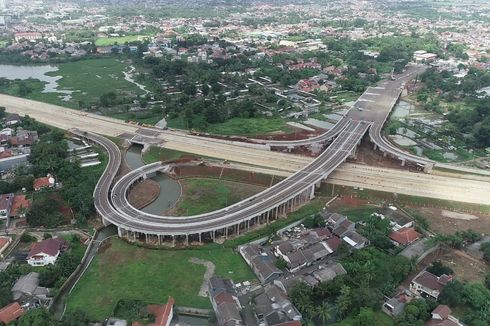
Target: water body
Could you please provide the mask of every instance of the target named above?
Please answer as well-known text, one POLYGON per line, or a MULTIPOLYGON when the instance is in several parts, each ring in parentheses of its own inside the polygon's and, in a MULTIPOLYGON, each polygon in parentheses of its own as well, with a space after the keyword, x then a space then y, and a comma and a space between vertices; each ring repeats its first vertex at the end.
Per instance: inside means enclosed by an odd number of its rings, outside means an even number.
POLYGON ((155 181, 160 185, 160 192, 158 197, 153 202, 141 209, 142 211, 150 214, 161 215, 167 211, 175 206, 180 197, 182 189, 179 182, 172 178, 162 173, 159 173, 151 179, 155 181))
POLYGON ((145 164, 142 159, 141 154, 142 148, 141 146, 134 145, 130 147, 129 147, 125 155, 125 160, 128 166, 131 170, 134 170, 144 165, 146 165, 145 164))
POLYGON ((392 118, 397 119, 402 119, 408 117, 415 109, 413 105, 412 104, 402 100, 396 105, 392 114, 392 118))
POLYGON ((130 66, 130 70, 128 72, 124 71, 123 73, 124 75, 124 79, 129 82, 134 84, 135 85, 140 89, 146 93, 144 94, 148 94, 149 92, 144 85, 137 83, 133 78, 133 74, 135 70, 135 68, 134 66, 130 66))
POLYGON ((45 93, 55 93, 66 94, 68 95, 74 92, 71 90, 58 90, 59 85, 57 81, 63 77, 61 76, 50 76, 46 75, 47 73, 56 72, 58 71, 58 67, 50 65, 23 66, 15 65, 10 65, 0 64, 0 78, 6 78, 10 80, 21 79, 19 80, 36 79, 46 84, 42 92, 45 93))
MULTIPOLYGON (((158 197, 153 202, 141 209, 144 212, 157 215, 161 215, 166 211, 174 207, 181 195, 181 187, 179 182, 164 174, 159 173, 151 179, 155 181, 160 185, 160 192, 158 197)), ((126 152, 125 159, 128 166, 133 170, 145 165, 142 159, 141 154, 142 146, 131 146, 126 152)))

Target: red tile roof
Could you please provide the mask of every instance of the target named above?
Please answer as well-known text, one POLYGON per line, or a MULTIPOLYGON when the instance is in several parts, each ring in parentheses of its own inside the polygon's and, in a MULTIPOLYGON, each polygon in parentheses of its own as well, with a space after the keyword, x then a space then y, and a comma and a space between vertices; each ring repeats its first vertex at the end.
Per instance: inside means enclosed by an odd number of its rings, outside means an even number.
POLYGON ((10 243, 10 238, 8 237, 0 237, 0 251, 10 243))
POLYGON ((165 326, 170 321, 169 319, 172 312, 175 301, 172 297, 169 297, 168 302, 164 305, 148 305, 147 309, 149 313, 154 315, 155 317, 155 322, 147 325, 150 326, 165 326))
POLYGON ((52 177, 42 177, 34 180, 33 187, 36 190, 46 187, 52 186, 53 185, 50 181, 51 178, 52 180, 52 177))
POLYGON ((7 324, 15 320, 20 317, 24 314, 24 311, 17 301, 12 303, 0 309, 0 322, 2 322, 5 324, 7 324))
POLYGON ((224 292, 222 292, 215 296, 215 301, 218 306, 225 302, 234 304, 235 302, 232 295, 230 293, 224 292))
POLYGON ((443 319, 447 319, 448 317, 451 313, 451 309, 446 305, 438 305, 432 312, 432 314, 437 314, 443 319))
POLYGON ((333 251, 336 251, 342 242, 342 241, 339 237, 335 236, 332 236, 332 237, 328 239, 325 241, 328 245, 333 251))
POLYGON ((421 237, 421 234, 417 232, 414 228, 404 228, 397 231, 392 232, 389 236, 392 240, 403 245, 407 245, 415 241, 421 237))
POLYGON ((17 216, 20 214, 19 211, 22 208, 30 208, 31 204, 31 201, 27 199, 28 198, 24 195, 15 195, 14 199, 13 200, 11 211, 11 215, 13 216, 17 216))
POLYGON ((44 253, 51 256, 56 256, 56 255, 61 249, 65 243, 62 239, 55 238, 51 238, 51 239, 44 240, 40 242, 35 243, 32 245, 27 258, 29 259, 30 258, 41 253, 44 253))

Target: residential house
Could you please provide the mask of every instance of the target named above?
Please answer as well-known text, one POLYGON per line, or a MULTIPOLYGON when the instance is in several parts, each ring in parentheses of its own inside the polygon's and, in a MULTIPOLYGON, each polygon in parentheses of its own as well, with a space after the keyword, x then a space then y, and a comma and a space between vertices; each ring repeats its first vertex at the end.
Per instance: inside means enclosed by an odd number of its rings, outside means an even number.
POLYGON ((342 239, 352 247, 356 249, 361 249, 369 245, 369 240, 365 237, 361 235, 354 230, 345 233, 342 239))
POLYGON ((66 251, 67 247, 67 243, 63 240, 58 238, 50 238, 33 244, 30 249, 29 253, 27 257, 27 263, 32 266, 45 266, 50 264, 54 264, 62 251, 66 251))
POLYGON ((278 287, 272 284, 267 284, 253 300, 256 316, 260 324, 268 326, 279 325, 292 321, 299 321, 302 319, 302 315, 290 301, 284 292, 278 287))
POLYGON ((451 315, 451 309, 446 305, 439 305, 432 311, 431 316, 431 320, 429 320, 426 324, 426 326, 462 326, 465 325, 461 323, 458 319, 451 315))
POLYGON ((0 197, 0 220, 3 219, 7 219, 10 217, 12 205, 14 198, 14 194, 12 193, 8 193, 10 194, 1 194, 0 197))
POLYGON ((275 266, 275 257, 265 252, 261 251, 260 247, 256 245, 246 245, 239 248, 240 253, 247 263, 252 269, 258 278, 262 283, 267 283, 271 282, 281 276, 283 273, 280 269, 275 266))
POLYGON ((31 204, 31 200, 27 199, 26 195, 15 195, 13 199, 10 216, 13 217, 21 217, 21 218, 25 217, 26 213, 26 211, 30 208, 31 204))
POLYGON ((218 326, 233 326, 244 325, 243 319, 240 313, 241 309, 240 300, 239 302, 235 288, 231 280, 214 276, 209 279, 209 296, 218 321, 218 326))
POLYGON ((55 183, 55 178, 51 177, 53 176, 48 175, 48 176, 35 179, 33 183, 33 189, 36 191, 38 191, 45 188, 50 188, 54 187, 55 183))
POLYGON ((21 122, 21 119, 19 115, 15 113, 14 113, 6 116, 5 121, 5 125, 8 126, 12 126, 17 124, 21 122))
POLYGON ((149 323, 148 326, 170 326, 172 320, 174 315, 173 307, 174 307, 175 300, 170 296, 166 304, 162 305, 149 305, 147 308, 148 313, 154 316, 156 320, 152 323, 149 323))
POLYGON ((382 311, 389 315, 389 316, 394 317, 398 316, 404 309, 406 305, 410 300, 411 298, 407 293, 403 292, 402 292, 386 301, 383 305, 382 307, 382 311))
POLYGON ((12 296, 15 301, 19 301, 22 303, 28 303, 34 301, 41 302, 45 302, 49 301, 49 289, 43 287, 39 287, 39 273, 31 272, 31 273, 21 276, 12 287, 12 296))
POLYGON ((409 228, 404 228, 397 231, 395 231, 391 232, 389 236, 392 241, 396 246, 401 246, 399 245, 406 246, 412 244, 412 243, 421 238, 422 235, 416 231, 413 227, 409 228))
POLYGON ((12 241, 12 238, 7 236, 0 236, 0 258, 3 258, 3 252, 5 251, 12 241))
POLYGON ((430 297, 437 300, 445 285, 452 280, 452 276, 449 276, 444 274, 439 277, 429 272, 424 270, 417 275, 410 283, 410 291, 425 298, 430 297))
POLYGON ((9 138, 9 141, 12 146, 30 146, 35 143, 39 139, 37 131, 33 131, 25 130, 18 128, 16 135, 9 138))
POLYGON ((0 323, 2 323, 6 325, 15 320, 21 317, 24 313, 24 309, 16 302, 14 302, 9 304, 1 309, 0 310, 0 323))

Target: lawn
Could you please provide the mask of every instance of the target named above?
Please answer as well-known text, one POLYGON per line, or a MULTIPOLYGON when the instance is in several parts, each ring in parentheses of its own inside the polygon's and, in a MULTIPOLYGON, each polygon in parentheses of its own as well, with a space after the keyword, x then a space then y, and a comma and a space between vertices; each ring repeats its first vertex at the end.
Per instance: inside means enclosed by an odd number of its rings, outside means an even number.
MULTIPOLYGON (((387 315, 380 311, 376 311, 375 313, 374 311, 374 324, 372 325, 381 326, 390 326, 394 325, 394 321, 387 315)), ((347 317, 347 318, 343 320, 340 322, 333 324, 333 326, 352 326, 359 325, 359 323, 356 319, 355 317, 347 317)))
POLYGON ((128 43, 138 41, 142 41, 146 38, 148 38, 148 36, 140 35, 130 35, 128 36, 117 37, 105 38, 99 38, 95 41, 95 45, 98 46, 110 46, 115 44, 122 45, 126 44, 127 41, 128 43))
POLYGON ((143 153, 143 161, 148 164, 160 161, 171 161, 180 159, 183 156, 191 156, 192 154, 166 148, 155 147, 151 147, 143 153))
POLYGON ((52 76, 63 76, 58 81, 59 89, 66 89, 76 91, 72 94, 72 98, 69 102, 78 105, 78 101, 82 101, 88 103, 92 103, 99 100, 100 96, 106 93, 113 91, 119 94, 135 94, 139 95, 144 93, 137 86, 125 80, 123 72, 126 68, 127 64, 114 58, 104 58, 100 59, 84 60, 79 61, 59 64, 59 71, 47 73, 52 76))
POLYGON ((178 203, 175 209, 176 214, 182 216, 196 215, 206 213, 226 207, 251 196, 265 189, 258 186, 223 180, 200 178, 188 178, 180 181, 184 190, 182 199, 178 203))
POLYGON ((216 124, 209 125, 205 132, 224 135, 234 135, 255 136, 283 130, 286 127, 285 122, 282 118, 276 117, 258 117, 256 118, 233 118, 225 122, 216 124))
POLYGON ((225 277, 231 278, 235 281, 251 280, 255 278, 252 272, 240 256, 231 249, 216 246, 182 250, 151 250, 128 244, 117 238, 110 239, 110 245, 104 252, 97 254, 91 265, 72 292, 67 303, 67 312, 79 309, 87 312, 91 318, 100 320, 110 316, 119 299, 133 299, 156 303, 165 303, 169 295, 174 296, 177 305, 204 308, 212 308, 208 299, 197 295, 203 280, 205 266, 190 263, 188 258, 195 257, 213 262, 216 267, 216 274, 225 277))

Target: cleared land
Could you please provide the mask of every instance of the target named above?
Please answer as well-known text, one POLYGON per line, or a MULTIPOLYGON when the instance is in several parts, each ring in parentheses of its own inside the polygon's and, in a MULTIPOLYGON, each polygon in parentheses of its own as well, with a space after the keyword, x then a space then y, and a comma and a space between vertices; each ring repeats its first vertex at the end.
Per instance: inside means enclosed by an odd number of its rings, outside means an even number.
POLYGON ((116 44, 121 45, 123 45, 128 42, 141 41, 143 40, 147 37, 143 35, 131 35, 127 36, 116 37, 104 38, 99 38, 95 41, 95 45, 98 46, 108 46, 116 44))
POLYGON ((222 180, 199 178, 189 178, 187 179, 181 179, 180 182, 183 188, 183 196, 179 201, 171 213, 180 216, 185 216, 201 214, 209 212, 226 207, 239 201, 249 197, 265 189, 263 187, 235 182, 222 180))
POLYGON ((230 278, 237 282, 255 279, 254 275, 240 256, 230 248, 224 248, 215 245, 196 249, 178 250, 151 250, 131 245, 117 238, 112 238, 103 252, 98 253, 90 267, 74 289, 68 300, 67 312, 79 309, 87 312, 89 316, 95 319, 103 319, 111 315, 112 311, 119 300, 124 299, 138 299, 146 302, 165 303, 169 295, 174 296, 177 305, 204 308, 210 308, 209 299, 198 296, 206 269, 204 265, 195 265, 188 260, 193 257, 211 262, 216 266, 215 274, 230 278))
POLYGON ((269 118, 265 117, 260 117, 256 118, 233 118, 223 123, 213 124, 208 127, 206 131, 214 134, 227 135, 234 135, 255 136, 280 131, 286 129, 285 120, 278 117, 269 118))

